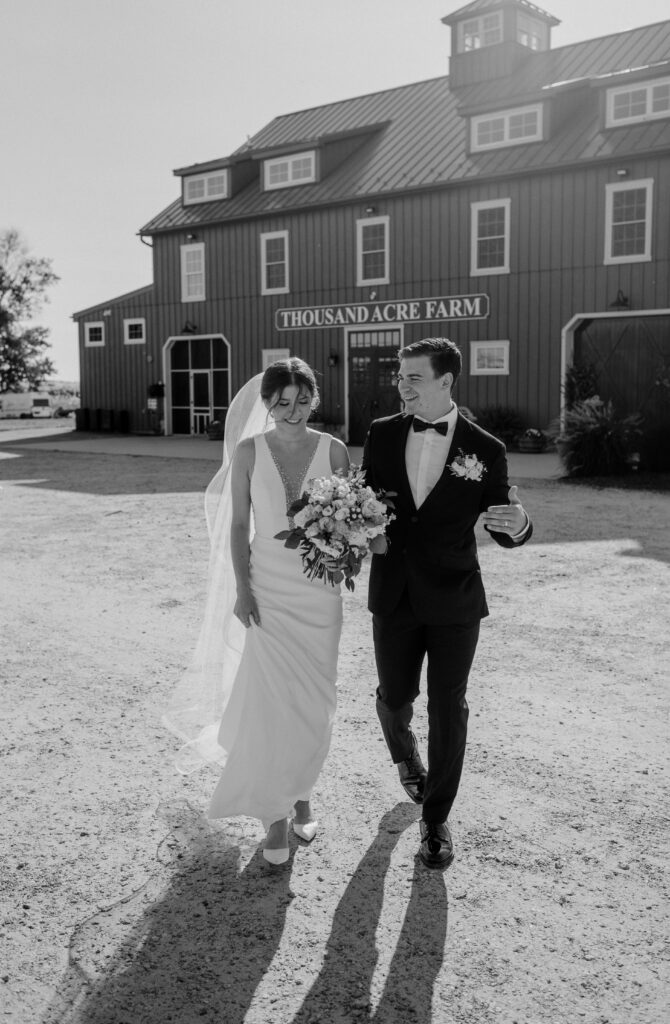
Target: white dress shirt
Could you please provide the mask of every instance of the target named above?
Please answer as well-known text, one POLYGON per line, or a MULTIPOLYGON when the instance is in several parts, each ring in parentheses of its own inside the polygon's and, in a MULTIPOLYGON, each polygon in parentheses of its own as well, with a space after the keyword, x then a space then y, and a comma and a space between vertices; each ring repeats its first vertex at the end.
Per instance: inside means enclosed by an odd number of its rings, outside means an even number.
MULTIPOLYGON (((458 410, 456 404, 452 402, 452 407, 448 414, 432 422, 449 424, 446 436, 431 428, 417 433, 410 427, 407 439, 405 456, 407 472, 414 501, 417 508, 421 506, 437 483, 445 468, 449 455, 457 420, 458 410)), ((518 542, 524 537, 529 527, 529 519, 527 513, 524 527, 512 539, 518 542)))
POLYGON ((410 428, 407 439, 406 450, 406 466, 410 485, 416 508, 420 507, 437 483, 443 473, 448 457, 457 421, 458 411, 456 404, 452 402, 452 408, 446 415, 432 422, 449 424, 446 436, 433 429, 417 432, 410 428))

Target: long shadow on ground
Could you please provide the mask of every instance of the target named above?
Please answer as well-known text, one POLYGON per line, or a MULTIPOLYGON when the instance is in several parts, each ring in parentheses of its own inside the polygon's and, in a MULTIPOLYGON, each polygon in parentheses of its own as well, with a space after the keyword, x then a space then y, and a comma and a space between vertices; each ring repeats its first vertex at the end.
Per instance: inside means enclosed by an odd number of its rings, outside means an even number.
MULTIPOLYGON (((366 1009, 371 1001, 371 985, 378 958, 376 934, 383 906, 384 888, 392 854, 403 830, 416 822, 417 812, 413 804, 399 803, 380 820, 378 833, 359 864, 335 912, 322 969, 291 1024, 310 1024, 315 1021, 343 1024, 356 1018, 356 1013, 366 1009)), ((380 1024, 397 1024, 402 1021, 414 1024, 431 1024, 433 987, 443 961, 447 933, 448 901, 443 872, 428 870, 416 859, 411 894, 382 995, 373 1014, 365 1018, 380 1024)), ((395 927, 389 941, 394 942, 397 934, 395 927)))
POLYGON ((160 849, 158 856, 180 865, 172 876, 157 875, 133 896, 92 917, 74 930, 69 953, 70 966, 44 1019, 44 1024, 192 1024, 206 1020, 236 1024, 243 1022, 257 987, 272 962, 280 941, 291 896, 289 889, 291 863, 280 871, 268 871, 259 850, 240 872, 237 846, 222 847, 223 836, 209 827, 200 814, 179 800, 158 809, 168 819, 173 833, 160 849))
POLYGON ((218 468, 218 462, 199 459, 168 458, 125 455, 53 452, 24 449, 14 451, 3 449, 3 454, 14 456, 0 459, 0 481, 16 481, 16 485, 34 490, 58 491, 97 495, 126 495, 203 492, 218 468))
MULTIPOLYGON (((195 1024, 207 1019, 222 1024, 242 1024, 280 945, 290 899, 291 863, 274 872, 263 862, 260 849, 240 872, 238 847, 222 845, 223 837, 184 801, 173 801, 159 808, 172 833, 158 851, 168 873, 158 872, 142 889, 108 909, 95 914, 75 929, 70 943, 69 966, 43 1019, 43 1024, 195 1024)), ((294 1019, 294 1024, 318 1020, 334 1024, 349 1022, 369 1005, 372 979, 377 963, 377 937, 391 855, 404 829, 416 821, 417 808, 404 802, 382 817, 377 835, 360 862, 336 910, 322 969, 294 1019)), ((433 987, 443 961, 447 928, 447 894, 444 876, 417 865, 404 921, 392 922, 389 943, 397 942, 384 990, 372 1019, 379 1024, 397 1024, 398 1020, 430 1024, 433 987)), ((280 1002, 270 1011, 278 1024, 284 1024, 280 1002)))

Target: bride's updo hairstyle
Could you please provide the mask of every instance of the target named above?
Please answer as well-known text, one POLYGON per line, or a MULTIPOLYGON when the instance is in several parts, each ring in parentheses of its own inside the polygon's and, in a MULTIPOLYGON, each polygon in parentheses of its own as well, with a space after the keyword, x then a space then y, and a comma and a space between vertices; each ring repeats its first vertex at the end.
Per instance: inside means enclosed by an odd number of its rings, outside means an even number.
POLYGON ((314 371, 306 362, 296 356, 274 362, 267 367, 262 377, 260 393, 270 412, 276 406, 284 389, 292 385, 298 386, 300 391, 307 390, 311 397, 311 405, 312 411, 318 407, 320 399, 314 371))

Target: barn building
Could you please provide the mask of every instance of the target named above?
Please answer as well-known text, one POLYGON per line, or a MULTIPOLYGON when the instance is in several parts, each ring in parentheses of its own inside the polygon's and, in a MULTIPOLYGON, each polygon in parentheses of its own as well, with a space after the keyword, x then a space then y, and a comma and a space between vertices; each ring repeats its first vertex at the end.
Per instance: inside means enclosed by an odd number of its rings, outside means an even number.
POLYGON ((231 155, 175 170, 181 195, 140 229, 141 239, 153 247, 153 284, 74 314, 80 331, 82 427, 142 432, 158 426, 168 434, 202 434, 212 419, 222 419, 234 391, 271 361, 286 354, 302 356, 320 373, 323 420, 352 444, 362 443, 370 418, 398 410, 392 378, 398 347, 428 335, 450 336, 463 350, 464 369, 455 398, 476 411, 500 405, 517 411, 528 425, 543 427, 559 414, 565 368, 579 360, 594 367, 603 397, 612 397, 621 413, 638 410, 657 420, 667 406, 670 361, 670 21, 553 49, 550 36, 558 19, 526 0, 475 0, 442 20, 451 34, 450 75, 277 117, 231 155))

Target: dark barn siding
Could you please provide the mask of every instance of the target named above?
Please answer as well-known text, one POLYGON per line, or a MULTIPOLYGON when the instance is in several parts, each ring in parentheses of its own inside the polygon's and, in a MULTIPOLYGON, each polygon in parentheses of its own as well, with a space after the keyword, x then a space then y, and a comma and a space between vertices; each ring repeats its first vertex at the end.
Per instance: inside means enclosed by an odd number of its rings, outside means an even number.
MULTIPOLYGON (((405 344, 428 334, 448 335, 462 347, 465 368, 458 392, 459 401, 476 409, 495 404, 513 406, 531 423, 544 426, 559 412, 561 330, 575 313, 605 311, 621 289, 637 310, 669 306, 670 180, 667 158, 626 160, 627 180, 654 178, 653 263, 604 266, 605 185, 616 180, 617 163, 516 176, 375 199, 376 214, 390 216, 391 284, 374 286, 379 300, 483 292, 490 296, 490 318, 479 321, 405 325, 405 344), (472 202, 510 197, 511 205, 511 273, 470 277, 470 208, 472 202), (510 340, 510 376, 470 377, 470 340, 510 340)), ((207 301, 180 303, 180 245, 187 243, 185 228, 154 236, 155 287, 131 301, 116 300, 80 315, 80 324, 94 319, 105 321, 107 335, 105 349, 82 349, 82 404, 94 409, 128 410, 133 431, 147 429, 146 386, 163 377, 162 350, 168 338, 181 334, 187 319, 196 325, 198 334, 221 334, 230 342, 232 391, 261 368, 261 348, 287 347, 310 362, 320 375, 324 409, 330 418, 343 418, 345 349, 343 328, 280 332, 275 329, 275 311, 280 307, 368 301, 370 287, 356 287, 356 220, 365 218, 365 198, 351 204, 198 227, 197 240, 205 243, 207 301), (290 292, 284 295, 260 296, 260 233, 289 230, 290 292), (130 315, 147 318, 147 345, 124 347, 122 320, 130 315), (327 367, 330 354, 338 356, 338 367, 327 367), (102 317, 103 308, 112 308, 112 316, 102 317)))

